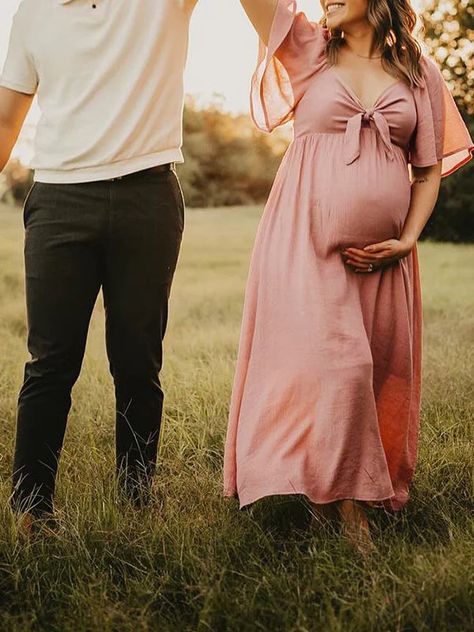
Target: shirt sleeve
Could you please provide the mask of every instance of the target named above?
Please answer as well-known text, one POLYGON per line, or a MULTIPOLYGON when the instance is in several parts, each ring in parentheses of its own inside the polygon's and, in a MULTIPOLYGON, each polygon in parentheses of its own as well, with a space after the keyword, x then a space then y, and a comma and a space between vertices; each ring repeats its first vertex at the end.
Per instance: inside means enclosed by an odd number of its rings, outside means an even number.
POLYGON ((10 89, 28 94, 35 94, 38 84, 38 77, 32 57, 27 48, 25 37, 25 30, 24 21, 22 13, 22 4, 14 16, 11 30, 7 55, 0 78, 0 85, 10 89))
POLYGON ((296 0, 278 0, 267 45, 260 39, 257 66, 252 78, 250 105, 252 119, 259 129, 268 132, 292 119, 295 107, 305 92, 309 81, 324 64, 326 43, 330 33, 319 24, 310 22, 303 12, 296 13, 296 0))
POLYGON ((452 174, 473 157, 474 144, 466 125, 463 120, 446 82, 437 64, 427 56, 423 55, 422 62, 424 81, 414 92, 417 115, 417 125, 409 145, 409 162, 416 167, 422 167, 434 165, 442 159, 442 177, 452 174))

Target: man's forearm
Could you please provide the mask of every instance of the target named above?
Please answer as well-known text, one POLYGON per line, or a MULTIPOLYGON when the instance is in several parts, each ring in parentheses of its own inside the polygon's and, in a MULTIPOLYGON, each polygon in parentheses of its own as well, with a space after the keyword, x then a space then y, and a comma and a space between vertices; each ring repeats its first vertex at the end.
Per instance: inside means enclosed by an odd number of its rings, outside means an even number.
POLYGON ((0 86, 0 171, 3 170, 10 157, 13 148, 17 140, 27 114, 31 106, 33 99, 33 95, 24 94, 0 86))
POLYGON ((278 4, 278 0, 240 0, 241 4, 258 33, 265 43, 268 43, 273 18, 278 4))
POLYGON ((190 13, 193 11, 198 1, 199 0, 181 0, 184 10, 190 13))
POLYGON ((431 215, 437 200, 439 193, 441 174, 441 162, 438 165, 424 169, 418 168, 414 168, 411 189, 411 196, 410 209, 406 219, 402 233, 401 239, 407 241, 411 244, 415 244, 428 220, 431 215))
POLYGON ((6 127, 0 122, 0 172, 4 169, 9 159, 14 145, 16 141, 16 139, 10 129, 6 127))

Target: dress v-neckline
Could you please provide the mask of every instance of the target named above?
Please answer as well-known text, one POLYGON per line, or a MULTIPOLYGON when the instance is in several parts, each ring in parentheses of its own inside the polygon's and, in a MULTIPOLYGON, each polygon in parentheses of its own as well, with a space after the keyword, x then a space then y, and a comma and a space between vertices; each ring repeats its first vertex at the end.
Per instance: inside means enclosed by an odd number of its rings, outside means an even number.
POLYGON ((365 110, 373 110, 388 90, 399 84, 404 82, 402 80, 398 80, 394 82, 385 88, 379 95, 371 106, 369 107, 362 103, 361 99, 357 95, 353 89, 339 76, 338 72, 335 71, 333 66, 329 66, 329 70, 332 70, 333 74, 340 83, 354 100, 365 110))

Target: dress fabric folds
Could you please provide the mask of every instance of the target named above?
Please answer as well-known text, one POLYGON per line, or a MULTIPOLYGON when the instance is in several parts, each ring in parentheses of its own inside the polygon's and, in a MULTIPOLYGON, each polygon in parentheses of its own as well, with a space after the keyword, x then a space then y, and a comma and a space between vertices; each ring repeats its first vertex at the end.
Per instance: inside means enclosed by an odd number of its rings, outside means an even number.
POLYGON ((474 145, 437 65, 426 56, 422 56, 423 84, 414 88, 402 81, 393 81, 368 108, 326 60, 327 29, 296 12, 295 1, 279 0, 267 47, 260 41, 258 64, 252 80, 251 113, 256 126, 267 132, 293 119, 295 135, 282 161, 258 227, 250 263, 224 453, 224 496, 237 496, 241 508, 267 495, 302 493, 318 504, 349 498, 397 511, 406 504, 416 463, 420 412, 422 341, 422 304, 417 249, 391 267, 368 273, 355 273, 344 264, 340 250, 350 246, 360 247, 400 236, 410 204, 411 186, 408 166, 430 166, 441 160, 444 177, 471 159, 474 145))

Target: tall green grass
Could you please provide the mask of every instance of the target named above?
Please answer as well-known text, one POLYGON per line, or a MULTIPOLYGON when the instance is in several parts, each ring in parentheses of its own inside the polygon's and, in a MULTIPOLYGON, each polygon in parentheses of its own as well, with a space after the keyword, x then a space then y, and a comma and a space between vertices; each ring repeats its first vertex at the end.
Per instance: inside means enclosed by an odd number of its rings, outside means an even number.
POLYGON ((84 630, 111 631, 329 631, 360 632, 472 630, 474 623, 472 488, 473 350, 474 326, 473 247, 424 243, 420 244, 425 326, 423 405, 419 462, 407 510, 394 517, 374 509, 370 514, 378 552, 367 561, 346 549, 335 530, 317 534, 308 529, 305 497, 269 497, 240 512, 236 500, 221 498, 223 445, 241 317, 242 303, 251 249, 261 208, 188 211, 182 250, 173 288, 162 379, 166 395, 154 502, 149 509, 135 510, 116 500, 113 490, 114 454, 114 395, 105 352, 103 303, 100 295, 93 315, 82 373, 73 391, 73 402, 59 471, 56 500, 60 526, 56 536, 37 537, 27 543, 20 540, 8 508, 17 398, 27 355, 23 271, 23 231, 21 211, 0 207, 0 419, 0 629, 10 632, 33 630, 75 632, 84 630))

